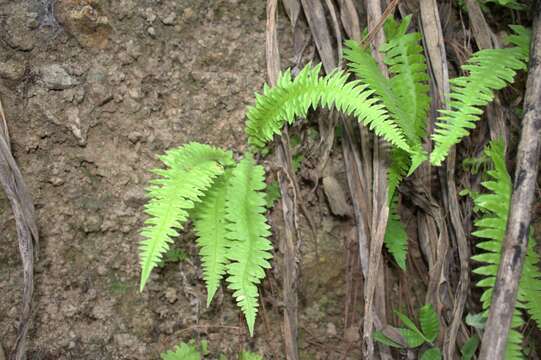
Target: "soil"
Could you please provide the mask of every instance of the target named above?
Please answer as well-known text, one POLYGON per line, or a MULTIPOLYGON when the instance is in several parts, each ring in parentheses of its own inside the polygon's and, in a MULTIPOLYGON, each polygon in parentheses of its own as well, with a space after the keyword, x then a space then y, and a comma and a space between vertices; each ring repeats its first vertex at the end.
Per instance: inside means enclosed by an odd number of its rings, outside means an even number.
MULTIPOLYGON (((139 293, 138 232, 144 220, 145 186, 151 175, 147 170, 157 165, 156 155, 171 147, 195 141, 243 151, 243 128, 245 109, 265 81, 265 1, 213 0, 0 0, 0 96, 7 116, 13 151, 35 202, 41 237, 39 259, 36 265, 34 312, 29 338, 29 359, 158 359, 160 353, 182 341, 208 339, 211 359, 222 353, 233 359, 240 349, 256 351, 268 358, 283 358, 282 346, 279 266, 263 286, 267 316, 260 315, 255 337, 249 338, 228 292, 221 292, 209 309, 205 305, 206 294, 192 234, 188 230, 175 244, 189 256, 183 261, 167 263, 154 274, 144 293, 139 293)), ((344 259, 343 234, 351 234, 352 224, 329 215, 324 198, 313 195, 307 201, 322 212, 316 220, 321 226, 317 257, 312 243, 307 243, 301 297, 301 353, 303 359, 352 358, 358 355, 356 347, 342 345, 358 343, 358 327, 344 328, 344 259)), ((5 198, 0 194, 0 345, 7 352, 14 343, 22 289, 22 271, 13 216, 5 198)), ((278 211, 272 217, 276 235, 281 225, 278 211)), ((281 33, 287 33, 287 23, 280 24, 281 33)), ((273 240, 278 254, 278 236, 273 240)))

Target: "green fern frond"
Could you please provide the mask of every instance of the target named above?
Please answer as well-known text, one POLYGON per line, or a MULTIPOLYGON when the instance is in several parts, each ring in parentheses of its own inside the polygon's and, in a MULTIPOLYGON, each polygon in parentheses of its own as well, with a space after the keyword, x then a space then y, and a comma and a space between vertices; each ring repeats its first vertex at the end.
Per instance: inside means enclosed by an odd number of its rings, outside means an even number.
POLYGON ((369 86, 381 100, 399 126, 409 141, 409 145, 420 144, 425 132, 426 117, 430 103, 427 69, 423 49, 420 45, 421 34, 416 32, 406 34, 412 16, 407 16, 399 23, 390 18, 386 21, 385 28, 388 42, 380 47, 385 62, 389 67, 390 79, 386 78, 381 72, 369 49, 365 49, 354 41, 348 40, 344 51, 344 57, 349 61, 348 65, 351 70, 361 81, 369 86))
MULTIPOLYGON (((494 140, 484 152, 492 162, 494 168, 487 173, 490 179, 482 183, 483 187, 490 192, 476 196, 474 200, 475 204, 482 212, 483 216, 475 221, 476 231, 471 234, 485 240, 475 245, 482 252, 472 257, 472 260, 483 263, 472 271, 483 277, 476 285, 485 289, 481 297, 483 309, 487 316, 491 303, 493 290, 500 261, 502 244, 505 234, 510 201, 512 188, 512 182, 505 163, 503 142, 494 140)), ((518 330, 524 323, 521 316, 520 309, 524 309, 535 321, 539 327, 541 323, 541 305, 538 300, 541 296, 541 273, 538 269, 539 257, 535 251, 535 242, 531 235, 519 286, 516 309, 513 315, 512 327, 508 339, 506 359, 520 359, 524 358, 521 352, 522 346, 522 335, 518 330)))
POLYGON ((399 21, 393 17, 388 17, 384 24, 384 30, 386 41, 390 41, 406 34, 407 31, 411 22, 412 17, 413 16, 409 15, 405 17, 400 21, 399 21))
POLYGON ((422 331, 424 335, 428 342, 432 343, 438 338, 440 330, 440 324, 438 316, 431 304, 426 304, 419 310, 419 320, 422 331))
POLYGON ((233 171, 226 200, 227 237, 230 241, 226 257, 232 261, 226 265, 228 287, 234 291, 233 295, 245 316, 250 334, 253 335, 254 324, 258 306, 258 293, 257 286, 265 275, 265 269, 270 268, 269 260, 273 257, 270 252, 272 245, 267 238, 270 234, 269 227, 266 222, 265 211, 266 200, 263 191, 265 187, 263 167, 257 166, 252 158, 248 155, 241 161, 233 171))
POLYGON ((410 158, 409 154, 399 149, 394 148, 391 150, 390 163, 387 176, 388 180, 388 193, 389 205, 392 200, 396 190, 401 182, 407 174, 410 166, 410 158))
POLYGON ((384 55, 384 59, 392 76, 390 80, 393 91, 396 95, 402 110, 407 116, 403 121, 397 120, 408 139, 411 139, 415 143, 420 143, 421 139, 425 136, 426 120, 430 102, 427 69, 423 48, 419 45, 422 37, 420 33, 415 32, 396 37, 389 41, 380 48, 384 55))
POLYGON ((175 350, 162 353, 160 356, 162 360, 201 360, 201 353, 195 345, 191 343, 186 343, 182 342, 173 349, 175 350))
POLYGON ((392 199, 389 211, 389 215, 388 222, 384 239, 384 243, 388 251, 393 257, 402 270, 406 270, 406 262, 408 241, 407 234, 398 214, 397 210, 398 206, 397 197, 395 194, 392 199))
POLYGON ((451 80, 452 90, 450 95, 449 110, 440 110, 441 115, 437 120, 435 130, 432 136, 435 143, 435 147, 430 157, 431 164, 440 165, 446 157, 452 147, 460 142, 462 138, 469 135, 471 129, 474 129, 483 112, 483 108, 493 100, 495 91, 502 89, 513 82, 516 72, 526 68, 523 51, 520 47, 498 49, 485 49, 475 53, 461 69, 470 73, 468 76, 459 77, 451 80))
POLYGON ((140 290, 142 291, 148 279, 153 268, 158 265, 162 256, 168 249, 173 237, 177 236, 188 216, 188 210, 193 208, 195 203, 199 202, 216 177, 224 172, 224 166, 232 164, 232 154, 210 146, 196 143, 191 143, 182 147, 170 150, 159 158, 166 165, 167 169, 155 169, 151 171, 161 177, 151 180, 148 190, 149 201, 145 207, 145 212, 150 216, 146 221, 141 233, 144 238, 140 243, 140 258, 142 271, 141 275, 140 290))
POLYGON ((229 246, 226 237, 226 219, 225 206, 231 171, 226 171, 223 175, 218 178, 201 203, 196 214, 194 222, 195 229, 198 236, 197 242, 200 249, 199 254, 202 259, 204 278, 207 288, 207 306, 209 306, 216 292, 225 273, 226 251, 229 246))
POLYGON ((522 52, 523 60, 527 63, 529 59, 529 55, 531 40, 531 35, 532 37, 531 29, 526 28, 520 25, 509 25, 514 34, 507 36, 506 41, 510 44, 514 45, 520 48, 522 52))
POLYGON ((430 103, 430 99, 428 95, 427 68, 422 48, 419 44, 421 37, 419 33, 405 34, 412 17, 406 17, 400 24, 390 17, 386 23, 386 34, 389 41, 380 48, 389 67, 391 78, 386 78, 381 72, 370 51, 362 47, 354 41, 348 40, 344 49, 344 56, 348 61, 348 66, 361 82, 368 85, 369 89, 374 90, 374 95, 383 103, 393 119, 403 132, 411 149, 409 153, 410 161, 408 171, 404 171, 404 155, 397 151, 393 151, 392 155, 400 158, 392 160, 395 166, 391 166, 389 177, 389 183, 391 187, 398 184, 405 174, 411 174, 421 163, 427 159, 427 155, 422 146, 422 139, 425 134, 426 117, 430 103))
POLYGON ((362 48, 356 41, 350 40, 346 40, 344 50, 344 58, 348 60, 348 66, 353 73, 362 83, 367 85, 369 89, 373 90, 375 96, 384 104, 386 110, 392 115, 393 119, 401 128, 408 140, 412 140, 408 135, 408 119, 411 119, 399 102, 398 96, 394 92, 392 86, 391 81, 383 75, 369 49, 362 48))
POLYGON ((319 106, 326 108, 335 108, 347 115, 353 115, 360 122, 390 143, 406 151, 411 151, 400 128, 390 119, 382 104, 376 99, 370 96, 375 92, 358 81, 348 82, 348 74, 342 71, 336 71, 320 79, 319 74, 321 65, 314 66, 307 65, 301 71, 294 80, 289 70, 281 75, 275 87, 264 86, 263 95, 256 95, 256 104, 248 109, 246 131, 250 144, 259 147, 264 146, 275 134, 279 134, 286 121, 291 124, 296 118, 306 116, 311 106, 314 110, 319 106))
POLYGON ((520 285, 520 291, 518 297, 519 301, 523 304, 526 311, 535 322, 538 328, 541 329, 541 305, 538 300, 541 299, 541 273, 539 270, 540 258, 536 250, 537 246, 534 235, 530 234, 527 251, 523 267, 520 285))
POLYGON ((263 360, 263 358, 261 355, 251 352, 249 352, 245 351, 240 354, 239 360, 263 360))

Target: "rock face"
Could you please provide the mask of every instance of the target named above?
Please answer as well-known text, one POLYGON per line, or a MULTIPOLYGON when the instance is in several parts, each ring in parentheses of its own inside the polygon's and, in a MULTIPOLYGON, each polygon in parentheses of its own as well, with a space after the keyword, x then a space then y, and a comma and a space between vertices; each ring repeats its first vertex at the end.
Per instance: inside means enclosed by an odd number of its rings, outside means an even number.
POLYGON ((55 7, 55 15, 60 23, 64 26, 65 30, 77 39, 80 45, 84 47, 102 49, 106 48, 109 40, 109 35, 112 29, 108 17, 104 15, 102 1, 96 0, 57 0, 55 7))
POLYGON ((40 68, 41 79, 44 85, 47 89, 54 90, 64 90, 75 86, 80 83, 66 71, 61 65, 57 64, 51 64, 49 65, 45 65, 40 68))

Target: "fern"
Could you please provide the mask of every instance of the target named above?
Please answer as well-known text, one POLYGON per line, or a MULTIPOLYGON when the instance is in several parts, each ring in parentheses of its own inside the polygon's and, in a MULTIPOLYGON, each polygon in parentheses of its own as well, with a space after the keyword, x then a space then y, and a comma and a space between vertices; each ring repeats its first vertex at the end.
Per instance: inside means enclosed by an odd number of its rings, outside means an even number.
POLYGON ((421 37, 419 33, 405 34, 411 20, 410 15, 398 23, 392 17, 385 22, 385 30, 386 36, 389 41, 380 48, 390 72, 391 78, 386 78, 381 72, 369 50, 362 47, 354 41, 346 41, 344 56, 348 61, 348 66, 357 78, 374 90, 374 96, 380 100, 403 132, 410 147, 411 151, 407 152, 395 147, 391 152, 391 163, 388 172, 389 199, 392 199, 395 190, 404 177, 412 173, 427 157, 422 145, 422 138, 425 134, 426 117, 429 105, 427 68, 422 48, 419 44, 421 37))
POLYGON ((400 149, 393 148, 390 153, 390 164, 387 175, 388 192, 389 204, 396 193, 395 192, 399 185, 406 176, 410 167, 411 161, 410 155, 400 149))
POLYGON ((157 174, 160 178, 152 180, 148 193, 150 200, 145 207, 145 211, 150 217, 145 222, 145 226, 141 233, 144 238, 140 243, 140 258, 142 270, 140 288, 142 292, 153 268, 159 264, 162 256, 168 249, 173 237, 178 235, 178 230, 182 229, 183 225, 188 217, 188 211, 193 208, 195 203, 199 202, 213 182, 216 177, 223 173, 225 165, 231 164, 232 156, 230 152, 226 152, 209 146, 196 143, 191 143, 183 147, 170 150, 159 158, 168 167, 164 169, 153 169, 153 173, 157 174))
POLYGON ((419 320, 422 332, 425 336, 427 341, 431 343, 435 341, 439 335, 439 331, 440 325, 438 316, 430 304, 426 304, 420 309, 419 314, 419 320))
POLYGON ((145 211, 151 216, 146 222, 142 233, 145 238, 140 242, 142 271, 141 280, 141 291, 152 269, 159 264, 161 256, 169 249, 169 244, 187 219, 190 212, 194 217, 194 223, 203 266, 204 280, 207 286, 207 305, 209 305, 219 286, 222 279, 227 272, 227 286, 235 291, 233 295, 246 318, 250 334, 252 334, 258 305, 258 293, 257 286, 265 275, 265 269, 270 267, 272 245, 268 239, 270 232, 264 214, 266 210, 265 173, 263 167, 257 165, 249 155, 234 167, 235 163, 232 158, 232 154, 206 145, 193 143, 169 151, 160 158, 168 168, 152 170, 161 177, 153 180, 149 192, 150 199, 145 211))
POLYGON ((422 36, 417 32, 406 34, 411 19, 410 15, 398 23, 392 17, 385 22, 385 31, 388 42, 381 47, 385 62, 389 67, 390 79, 385 77, 368 49, 362 47, 354 41, 347 41, 343 56, 348 60, 348 65, 351 70, 361 82, 368 85, 370 89, 374 90, 374 96, 381 101, 404 134, 411 151, 407 152, 399 148, 393 148, 391 152, 391 164, 388 171, 388 196, 391 206, 391 212, 385 238, 386 247, 393 256, 401 268, 405 270, 405 260, 407 252, 407 235, 397 213, 397 204, 391 202, 396 189, 404 177, 412 173, 427 157, 422 145, 422 139, 425 135, 425 124, 430 101, 428 83, 427 68, 422 48, 419 43, 422 36))
POLYGON ((226 256, 231 262, 226 265, 228 276, 228 288, 234 290, 234 296, 246 319, 250 334, 252 334, 258 305, 258 293, 257 286, 264 277, 266 268, 270 268, 269 260, 272 256, 270 252, 272 245, 267 239, 270 234, 264 213, 266 202, 265 195, 261 192, 265 187, 263 166, 256 166, 251 156, 246 156, 233 171, 229 185, 229 189, 226 199, 226 206, 227 232, 226 237, 230 240, 226 256))
POLYGON ((524 44, 529 44, 528 32, 522 27, 512 27, 516 34, 507 39, 512 43, 518 45, 514 47, 498 49, 485 49, 475 53, 462 68, 470 74, 450 80, 452 88, 449 104, 449 110, 440 110, 441 115, 437 120, 435 130, 432 136, 435 143, 435 147, 430 157, 431 164, 440 165, 446 157, 452 147, 460 142, 462 138, 469 135, 470 129, 474 129, 483 112, 483 108, 494 99, 494 92, 503 88, 512 83, 517 71, 526 69, 528 54, 528 47, 524 44))
POLYGON ((388 251, 393 257, 401 269, 405 270, 406 268, 407 245, 408 237, 404 227, 397 212, 398 204, 396 194, 391 201, 391 203, 388 222, 384 239, 384 243, 388 251))
POLYGON ((522 53, 522 58, 524 62, 528 62, 529 58, 530 45, 531 41, 532 33, 531 35, 531 31, 532 30, 520 25, 510 25, 511 31, 512 29, 513 34, 507 36, 506 41, 510 44, 519 47, 522 53))
POLYGON ((200 351, 197 346, 192 343, 186 343, 182 342, 173 349, 175 350, 162 353, 160 356, 162 360, 200 360, 202 356, 200 351))
POLYGON ((398 119, 399 124, 406 135, 412 142, 412 144, 420 144, 423 138, 426 134, 426 125, 427 115, 430 104, 429 90, 427 68, 423 50, 420 44, 422 36, 419 32, 406 33, 407 28, 411 20, 411 16, 407 16, 398 27, 394 36, 388 36, 389 41, 379 49, 384 55, 384 59, 392 76, 390 80, 393 91, 397 98, 402 110, 406 114, 406 118, 398 119))
POLYGON ((226 254, 226 250, 229 246, 226 237, 226 222, 225 205, 231 172, 229 170, 219 178, 204 199, 197 213, 194 223, 198 237, 197 242, 200 248, 199 254, 202 259, 204 274, 204 278, 207 288, 207 306, 209 306, 215 293, 218 288, 225 273, 226 254))
POLYGON ((251 352, 242 352, 240 355, 239 360, 263 360, 262 356, 261 356, 258 354, 251 352))
MULTIPOLYGON (((476 245, 482 252, 472 257, 475 261, 484 263, 472 271, 483 277, 476 285, 485 289, 481 297, 482 306, 487 317, 491 302, 493 289, 500 260, 502 244, 505 234, 512 188, 512 181, 505 164, 503 141, 493 141, 484 152, 491 160, 494 168, 488 172, 489 180, 482 183, 483 187, 490 192, 474 197, 475 205, 484 213, 475 223, 477 229, 472 235, 485 240, 476 245)), ((538 269, 539 257, 535 251, 535 241, 531 235, 519 287, 516 309, 513 315, 512 328, 509 334, 506 356, 507 359, 522 359, 522 335, 518 330, 524 323, 521 317, 520 309, 524 309, 540 327, 541 323, 541 305, 538 301, 541 295, 541 273, 538 269)))
POLYGON ((381 136, 390 143, 408 152, 411 151, 405 140, 404 135, 398 126, 390 119, 382 104, 376 99, 370 96, 375 92, 358 81, 348 82, 348 74, 342 71, 336 71, 320 79, 319 74, 321 65, 314 66, 306 65, 294 80, 289 70, 281 74, 276 86, 272 87, 264 86, 263 95, 256 94, 256 104, 248 109, 246 127, 249 143, 257 147, 263 147, 274 135, 279 134, 286 121, 290 124, 298 117, 305 117, 311 107, 315 109, 319 106, 326 108, 336 108, 346 114, 355 116, 362 123, 374 131, 376 135, 381 136))

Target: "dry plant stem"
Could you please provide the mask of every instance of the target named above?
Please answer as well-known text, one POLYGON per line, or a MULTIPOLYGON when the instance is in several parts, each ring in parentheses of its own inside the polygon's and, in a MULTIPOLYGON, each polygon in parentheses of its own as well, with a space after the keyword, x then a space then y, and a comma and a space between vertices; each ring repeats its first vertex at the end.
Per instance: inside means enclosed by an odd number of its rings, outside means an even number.
MULTIPOLYGON (((387 160, 386 144, 374 135, 374 148, 372 161, 373 173, 372 185, 373 189, 372 198, 372 210, 368 275, 365 284, 365 306, 363 328, 364 345, 363 349, 364 357, 368 359, 374 358, 374 345, 372 334, 374 323, 374 318, 377 316, 381 322, 386 323, 385 304, 385 286, 376 286, 386 284, 383 269, 384 265, 381 260, 383 243, 389 212, 387 194, 388 196, 387 177, 387 160)), ((383 19, 380 0, 367 0, 366 4, 369 32, 373 32, 372 53, 383 73, 387 76, 387 70, 381 55, 377 50, 385 41, 384 32, 376 30, 378 25, 383 19)), ((382 357, 386 357, 389 350, 382 346, 382 357)))
POLYGON ((491 30, 484 16, 479 3, 475 0, 464 0, 468 11, 468 15, 475 39, 477 44, 480 49, 496 48, 500 46, 497 42, 497 39, 491 30))
POLYGON ((396 7, 399 4, 400 0, 392 0, 386 8, 382 15, 381 12, 381 5, 380 8, 380 16, 378 21, 372 26, 370 31, 366 37, 362 40, 361 45, 367 46, 373 42, 376 37, 382 36, 380 31, 383 27, 387 18, 393 14, 396 7))
POLYGON ((34 289, 33 278, 34 254, 34 243, 38 244, 38 235, 33 204, 19 169, 11 153, 9 135, 6 124, 3 109, 0 102, 0 110, 2 121, 0 124, 0 182, 7 198, 9 199, 15 219, 18 238, 19 249, 23 266, 23 287, 22 308, 17 331, 16 341, 9 359, 16 360, 22 360, 26 359, 26 349, 27 335, 32 314, 32 298, 34 289))
POLYGON ((280 73, 280 58, 277 35, 276 22, 277 0, 268 0, 267 5, 266 14, 267 18, 266 23, 266 54, 267 74, 270 85, 275 85, 280 73))
MULTIPOLYGON (((444 352, 448 358, 452 358, 455 351, 458 332, 462 324, 462 317, 464 310, 470 287, 469 266, 469 260, 471 255, 469 245, 464 230, 463 222, 460 212, 460 205, 458 201, 458 195, 455 180, 455 171, 456 151, 452 149, 447 159, 446 169, 447 189, 448 199, 451 234, 457 246, 459 255, 460 269, 459 281, 456 290, 454 291, 455 295, 453 307, 451 315, 451 322, 447 332, 444 347, 444 352)), ((441 255, 447 265, 447 250, 446 253, 441 255)), ((446 245, 448 249, 449 242, 446 242, 446 245)))
POLYGON ((356 41, 361 41, 361 29, 357 12, 353 0, 339 0, 341 19, 343 26, 348 38, 352 39, 356 41))
MULTIPOLYGON (((284 312, 284 323, 283 328, 285 345, 286 359, 291 360, 298 360, 298 299, 297 295, 298 275, 298 268, 297 263, 298 259, 297 248, 298 238, 295 224, 296 212, 295 204, 289 192, 289 187, 290 177, 285 173, 286 169, 278 171, 278 178, 282 199, 282 210, 285 229, 285 234, 281 248, 283 249, 284 257, 283 290, 284 312)), ((278 161, 286 166, 290 169, 291 162, 286 159, 290 156, 288 143, 284 133, 277 149, 278 161)))
POLYGON ((344 138, 342 143, 342 147, 346 169, 347 180, 350 193, 351 193, 357 233, 357 238, 359 245, 359 255, 362 275, 365 279, 368 277, 369 255, 369 245, 370 223, 368 217, 371 212, 370 199, 368 196, 366 179, 361 162, 357 147, 353 140, 351 125, 347 120, 342 118, 341 121, 344 128, 344 138))
POLYGON ((541 27, 540 19, 541 9, 541 2, 537 1, 535 5, 535 18, 527 85, 524 104, 524 117, 517 157, 517 164, 512 192, 509 216, 500 264, 498 271, 486 328, 483 338, 479 359, 484 360, 495 360, 504 358, 508 334, 516 301, 517 291, 527 247, 530 221, 539 164, 541 117, 541 27))
POLYGON ((8 147, 11 151, 11 147, 9 141, 10 137, 9 134, 9 130, 7 126, 7 123, 2 103, 0 100, 0 118, 2 122, 0 126, 0 134, 3 138, 8 140, 8 147))
MULTIPOLYGON (((289 181, 293 178, 284 172, 292 174, 291 161, 291 156, 288 150, 287 134, 284 133, 277 148, 278 161, 283 170, 278 172, 278 178, 281 194, 285 234, 281 248, 283 249, 284 255, 283 291, 284 309, 284 321, 283 330, 286 358, 290 360, 298 360, 298 346, 297 342, 298 328, 298 310, 297 287, 298 279, 297 256, 297 243, 298 243, 295 219, 296 206, 289 191, 289 181)), ((280 60, 277 40, 276 17, 277 0, 267 0, 266 48, 268 77, 270 85, 275 85, 280 71, 280 60)))
MULTIPOLYGON (((452 295, 454 291, 450 289, 447 274, 449 262, 448 252, 449 246, 449 240, 446 234, 441 233, 435 246, 435 255, 434 267, 430 272, 430 277, 427 295, 427 301, 432 303, 439 311, 444 307, 452 307, 450 326, 445 332, 445 340, 443 350, 445 358, 452 359, 455 353, 457 337, 462 324, 462 316, 469 289, 469 259, 470 255, 468 242, 464 232, 463 224, 459 210, 458 196, 456 188, 454 171, 455 167, 455 150, 453 149, 448 157, 446 171, 442 180, 444 191, 443 200, 449 210, 449 228, 451 238, 456 242, 459 254, 460 264, 460 276, 454 299, 452 295)), ((437 100, 440 104, 445 104, 450 92, 447 62, 441 23, 436 1, 432 0, 421 1, 421 21, 423 29, 423 35, 428 55, 432 78, 436 88, 437 100)), ((442 223, 439 227, 440 232, 446 230, 442 223)))
POLYGON ((436 84, 437 95, 440 103, 443 103, 450 92, 448 69, 444 41, 441 28, 441 23, 436 0, 420 0, 420 13, 423 37, 426 51, 428 55, 427 59, 429 63, 429 68, 431 72, 431 76, 436 84))
POLYGON ((315 43, 326 73, 332 72, 337 66, 337 62, 331 39, 323 6, 322 6, 321 1, 307 0, 300 0, 315 43))
POLYGON ((332 0, 325 0, 326 5, 329 11, 332 22, 336 40, 337 46, 338 59, 337 66, 338 68, 342 68, 343 55, 342 52, 342 42, 343 44, 342 34, 338 17, 337 12, 332 0))
POLYGON ((289 18, 293 28, 295 28, 298 19, 301 11, 300 4, 299 0, 282 0, 282 3, 284 7, 289 18))

